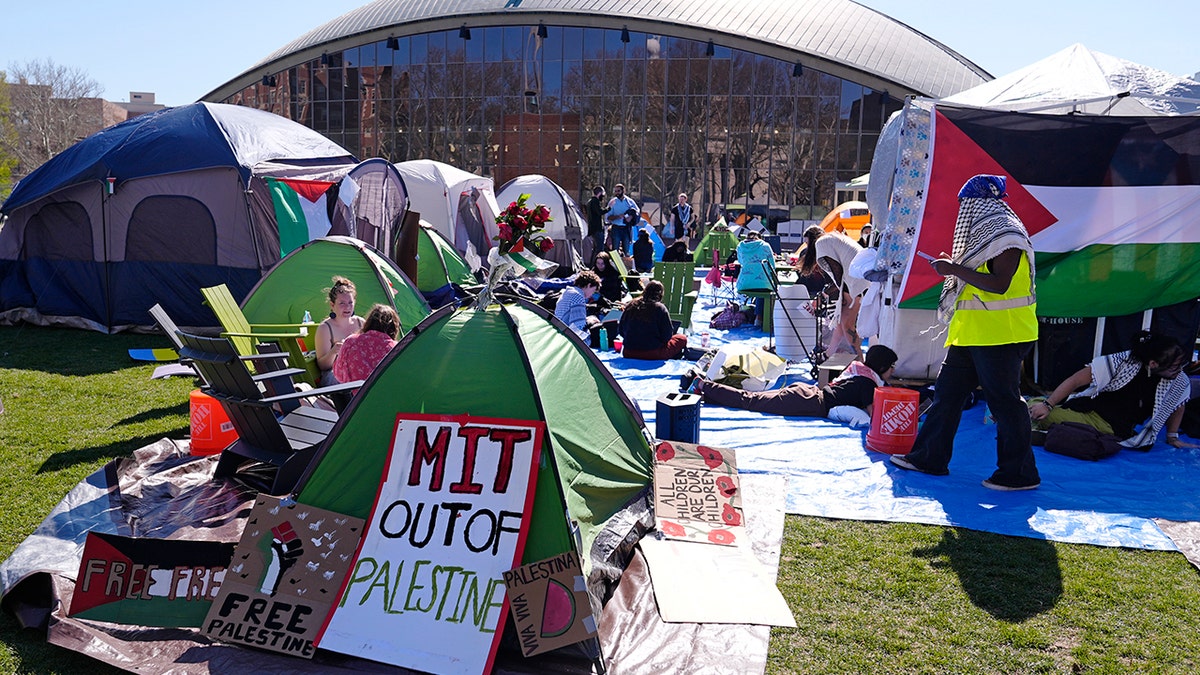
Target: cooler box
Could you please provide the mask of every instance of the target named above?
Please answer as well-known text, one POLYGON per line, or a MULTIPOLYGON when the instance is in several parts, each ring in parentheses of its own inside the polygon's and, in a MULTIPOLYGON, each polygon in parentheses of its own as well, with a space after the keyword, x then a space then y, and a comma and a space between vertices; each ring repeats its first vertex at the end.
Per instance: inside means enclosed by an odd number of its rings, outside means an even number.
POLYGON ((701 396, 696 394, 672 392, 659 397, 656 403, 656 438, 660 440, 668 440, 691 443, 698 443, 701 396))
POLYGON ((237 434, 224 409, 220 402, 198 390, 193 390, 190 395, 190 425, 191 431, 190 452, 194 455, 209 455, 218 453, 238 438, 237 434))

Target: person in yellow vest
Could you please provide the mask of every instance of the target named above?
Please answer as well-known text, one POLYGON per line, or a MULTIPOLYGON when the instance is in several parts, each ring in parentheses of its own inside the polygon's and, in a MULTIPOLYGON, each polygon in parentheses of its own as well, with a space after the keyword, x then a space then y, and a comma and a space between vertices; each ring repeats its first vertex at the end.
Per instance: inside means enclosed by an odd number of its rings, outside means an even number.
POLYGON ((937 377, 933 402, 909 455, 893 455, 889 461, 902 468, 934 475, 946 475, 965 401, 977 386, 981 386, 997 427, 997 469, 982 486, 1005 491, 1036 489, 1041 483, 1031 446, 1031 421, 1019 389, 1021 364, 1037 340, 1034 252, 1024 224, 1002 199, 1007 196, 1005 176, 977 175, 968 180, 959 192, 959 210, 954 232, 952 255, 943 254, 929 261, 937 273, 945 277, 938 310, 938 320, 948 325, 947 354, 937 377))

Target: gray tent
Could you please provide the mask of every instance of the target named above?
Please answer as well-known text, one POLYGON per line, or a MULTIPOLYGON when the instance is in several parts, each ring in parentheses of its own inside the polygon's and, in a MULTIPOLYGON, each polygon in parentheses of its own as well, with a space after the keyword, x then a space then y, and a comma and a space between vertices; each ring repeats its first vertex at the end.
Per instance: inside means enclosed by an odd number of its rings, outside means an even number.
POLYGON ((159 302, 181 326, 213 326, 215 318, 203 304, 199 288, 225 282, 235 297, 242 297, 281 256, 274 208, 264 177, 337 181, 357 162, 349 152, 306 127, 270 113, 233 105, 197 103, 142 115, 88 137, 50 160, 21 181, 0 210, 9 217, 0 234, 0 323, 26 322, 75 326, 110 332, 132 325, 150 325, 148 309, 159 302))

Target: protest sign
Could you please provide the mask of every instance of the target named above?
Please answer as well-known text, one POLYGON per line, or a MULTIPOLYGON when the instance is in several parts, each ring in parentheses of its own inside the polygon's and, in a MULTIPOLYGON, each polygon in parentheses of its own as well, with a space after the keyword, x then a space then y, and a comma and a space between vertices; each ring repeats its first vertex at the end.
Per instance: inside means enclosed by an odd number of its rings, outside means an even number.
POLYGON ((259 494, 251 512, 220 592, 205 618, 202 632, 211 637, 224 641, 309 658, 315 653, 314 641, 336 598, 362 534, 363 520, 275 497, 259 494))
POLYGON ((567 552, 552 558, 528 564, 506 572, 504 576, 515 631, 520 641, 523 654, 527 657, 581 641, 596 635, 596 623, 592 613, 585 580, 578 556, 573 552, 567 552))
POLYGON ((398 415, 388 462, 362 545, 358 551, 338 603, 318 639, 319 647, 414 669, 440 673, 482 673, 490 670, 503 626, 505 610, 503 573, 519 564, 527 534, 544 429, 543 422, 403 413, 398 415))
POLYGON ((667 537, 683 540, 732 545, 738 542, 744 531, 739 483, 733 450, 664 440, 655 449, 654 483, 655 511, 658 529, 667 537))

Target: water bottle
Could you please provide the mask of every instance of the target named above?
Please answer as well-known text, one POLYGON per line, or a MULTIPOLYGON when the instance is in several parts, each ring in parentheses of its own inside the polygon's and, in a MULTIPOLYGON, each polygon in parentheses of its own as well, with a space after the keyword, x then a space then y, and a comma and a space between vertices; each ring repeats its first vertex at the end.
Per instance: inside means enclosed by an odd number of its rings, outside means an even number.
POLYGON ((607 351, 609 348, 608 329, 602 326, 599 331, 599 351, 607 351))
POLYGON ((306 310, 304 313, 302 321, 302 325, 300 329, 300 333, 303 337, 308 335, 308 325, 313 323, 310 311, 306 310))

